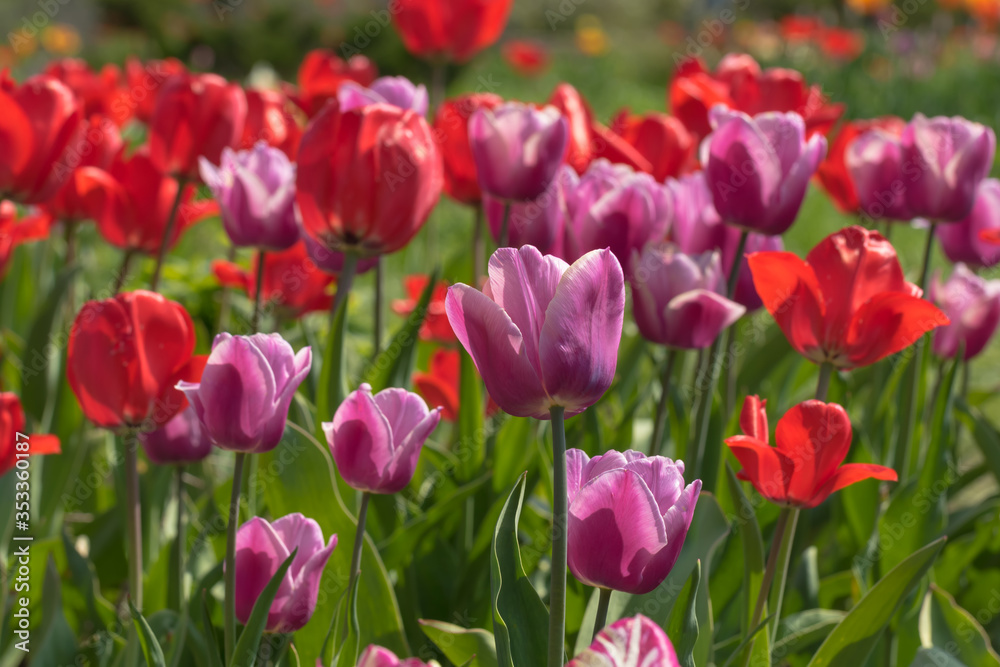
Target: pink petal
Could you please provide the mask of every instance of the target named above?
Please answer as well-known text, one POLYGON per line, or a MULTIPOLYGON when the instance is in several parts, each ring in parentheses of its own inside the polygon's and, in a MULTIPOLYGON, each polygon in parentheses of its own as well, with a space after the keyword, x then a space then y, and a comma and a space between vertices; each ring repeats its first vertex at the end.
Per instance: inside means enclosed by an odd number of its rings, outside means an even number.
POLYGON ((703 289, 696 289, 677 296, 669 302, 664 312, 665 330, 664 344, 682 348, 701 349, 710 346, 721 333, 740 318, 746 311, 745 307, 714 292, 703 289))
POLYGON ((393 445, 390 425, 373 400, 370 384, 362 384, 359 389, 349 395, 337 410, 331 423, 322 424, 339 473, 349 485, 358 490, 378 492, 381 481, 392 459, 393 445))
POLYGON ((638 615, 631 618, 621 619, 598 633, 590 647, 567 664, 566 667, 681 667, 675 651, 666 633, 655 622, 644 616, 638 615))
MULTIPOLYGON (((235 556, 236 583, 235 596, 236 616, 242 624, 247 622, 257 600, 282 563, 287 559, 290 553, 278 534, 266 520, 256 517, 239 527, 236 535, 235 556)), ((280 610, 286 599, 292 592, 292 576, 287 572, 269 612, 267 627, 271 631, 280 624, 280 610)))

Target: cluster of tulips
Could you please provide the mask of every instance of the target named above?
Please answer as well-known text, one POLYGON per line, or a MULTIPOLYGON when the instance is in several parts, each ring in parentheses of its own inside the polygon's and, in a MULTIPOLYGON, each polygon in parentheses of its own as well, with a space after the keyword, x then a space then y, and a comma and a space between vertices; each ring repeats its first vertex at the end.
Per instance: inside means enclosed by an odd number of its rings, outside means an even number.
MULTIPOLYGON (((431 123, 427 89, 401 77, 379 77, 368 59, 315 51, 302 63, 297 86, 246 90, 213 74, 192 73, 175 61, 137 63, 96 73, 78 61, 61 61, 23 82, 0 80, 0 272, 17 245, 63 230, 67 264, 73 264, 75 228, 92 219, 104 240, 121 251, 122 267, 109 275, 109 293, 76 310, 67 350, 66 377, 87 419, 120 436, 127 480, 129 593, 137 614, 143 612, 139 450, 155 465, 185 467, 220 449, 235 453, 224 572, 224 655, 228 665, 251 664, 263 632, 286 636, 303 628, 313 616, 324 566, 344 536, 324 536, 318 522, 300 514, 238 521, 245 462, 281 446, 295 394, 314 366, 309 346, 296 351, 280 334, 262 332, 263 313, 290 320, 318 310, 332 313, 323 376, 334 378, 316 408, 338 477, 361 497, 348 590, 355 590, 362 563, 367 508, 372 494, 397 494, 411 483, 424 444, 443 419, 457 418, 460 352, 446 347, 435 353, 430 371, 413 376, 419 395, 402 388, 343 387, 345 323, 354 278, 411 243, 444 193, 475 211, 468 242, 475 270, 466 284, 440 285, 421 275, 408 280, 409 299, 393 306, 422 319, 421 338, 461 344, 490 398, 474 409, 551 422, 553 492, 547 665, 564 666, 566 572, 600 591, 592 645, 569 665, 678 665, 665 629, 640 614, 605 626, 612 591, 645 594, 663 584, 681 552, 703 485, 714 488, 720 454, 708 434, 715 393, 736 321, 764 306, 796 352, 818 366, 816 395, 781 415, 772 446, 764 398, 746 396, 738 422, 743 433, 725 439, 747 482, 781 510, 750 628, 759 627, 772 588, 780 601, 787 568, 774 580, 802 509, 815 507, 841 488, 865 480, 896 481, 897 471, 877 464, 845 463, 853 433, 844 407, 826 401, 831 375, 870 365, 933 336, 934 354, 967 360, 983 351, 1000 321, 1000 285, 975 273, 1000 261, 1000 181, 987 178, 996 151, 994 130, 961 118, 885 118, 841 123, 829 149, 826 139, 843 112, 793 70, 763 69, 748 56, 727 56, 713 72, 694 59, 678 67, 667 94, 673 114, 622 112, 604 126, 570 84, 560 84, 546 104, 529 104, 482 92, 436 101, 431 123), (625 317, 631 317, 645 339, 666 349, 650 450, 608 451, 594 457, 567 445, 563 422, 596 404, 613 383, 625 317), (189 226, 218 216, 233 247, 256 251, 249 273, 229 259, 213 266, 221 285, 244 289, 254 304, 250 321, 222 320, 208 356, 196 355, 196 328, 185 306, 159 294, 169 253, 189 226), (685 350, 699 350, 700 391, 692 413, 690 467, 662 455, 675 358, 685 350), (783 251, 781 237, 794 223, 813 179, 861 222, 824 238, 805 258, 783 251), (927 252, 916 284, 907 281, 892 244, 876 228, 919 219, 927 223, 927 252), (956 266, 948 280, 929 277, 928 258, 935 239, 956 266), (131 264, 144 254, 153 258, 148 290, 129 288, 131 264), (253 644, 237 633, 238 622, 258 631, 253 644), (486 227, 498 247, 486 262, 486 227), (129 147, 122 135, 146 137, 129 147)), ((434 2, 405 2, 394 17, 408 47, 417 55, 461 62, 498 39, 510 2, 447 13, 434 2)), ((14 468, 15 436, 26 424, 17 395, 5 392, 0 403, 0 472, 14 468)), ((361 667, 424 666, 373 645, 347 658, 361 667)), ((53 437, 33 436, 31 454, 58 453, 53 437)), ((918 401, 921 383, 910 380, 911 401, 918 401)))

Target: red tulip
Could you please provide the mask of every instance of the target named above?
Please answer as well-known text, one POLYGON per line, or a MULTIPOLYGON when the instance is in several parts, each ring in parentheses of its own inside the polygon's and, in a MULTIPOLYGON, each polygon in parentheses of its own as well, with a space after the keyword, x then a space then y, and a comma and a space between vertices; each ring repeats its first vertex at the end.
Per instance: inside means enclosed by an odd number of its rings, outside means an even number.
POLYGON ((447 60, 460 63, 468 60, 480 51, 496 42, 505 27, 513 0, 398 0, 397 9, 393 14, 393 20, 407 50, 419 57, 447 60))
POLYGON ((48 238, 52 220, 51 216, 45 213, 40 213, 18 220, 18 213, 17 208, 12 202, 5 200, 0 200, 0 279, 4 276, 14 249, 19 245, 31 241, 48 238))
POLYGON ((835 138, 831 143, 826 157, 817 170, 816 175, 820 183, 840 210, 846 213, 856 213, 862 209, 853 180, 845 162, 846 154, 849 147, 859 136, 872 129, 880 129, 895 136, 900 136, 906 122, 896 116, 886 116, 870 120, 848 121, 842 125, 835 138))
POLYGON ((428 372, 414 372, 412 379, 415 390, 428 404, 442 407, 442 416, 445 420, 453 422, 457 419, 459 407, 460 372, 460 358, 458 350, 441 348, 434 351, 430 359, 428 372))
POLYGON ((126 62, 125 69, 126 89, 113 105, 112 116, 118 124, 122 125, 132 116, 144 123, 150 123, 159 93, 164 84, 174 75, 186 74, 187 70, 181 62, 173 58, 142 62, 131 56, 126 62))
POLYGON ((638 151, 650 164, 650 172, 656 180, 662 182, 668 177, 677 177, 689 171, 694 161, 697 143, 692 135, 677 118, 661 113, 649 113, 644 116, 630 116, 628 109, 622 109, 612 121, 611 130, 623 138, 626 143, 638 151))
POLYGON ((298 157, 297 200, 305 231, 330 249, 355 252, 364 258, 390 253, 405 246, 423 225, 439 197, 443 183, 443 169, 440 155, 427 122, 416 113, 385 104, 373 104, 341 112, 337 103, 331 102, 310 123, 303 136, 298 157))
POLYGON ((0 73, 0 196, 5 196, 21 203, 39 203, 48 200, 68 178, 72 170, 57 168, 67 149, 74 141, 79 131, 82 115, 75 97, 70 89, 55 79, 44 75, 34 76, 17 87, 4 73, 0 73))
POLYGON ((502 54, 505 61, 518 73, 523 76, 537 76, 548 68, 550 57, 544 46, 538 43, 524 40, 513 40, 503 44, 502 54))
POLYGON ((880 465, 852 463, 841 466, 849 450, 852 438, 851 424, 846 412, 840 405, 811 400, 796 405, 779 420, 775 435, 776 447, 769 446, 768 422, 765 410, 766 402, 757 396, 747 396, 741 412, 740 423, 744 435, 729 437, 725 442, 744 468, 737 475, 740 479, 751 482, 756 490, 767 499, 781 506, 803 508, 816 507, 835 491, 866 479, 898 481, 895 470, 880 465))
MULTIPOLYGON (((141 149, 129 158, 119 157, 107 171, 93 167, 83 167, 76 176, 76 186, 88 217, 94 219, 101 234, 108 242, 117 247, 157 255, 177 191, 178 182, 157 169, 146 151, 141 149)), ((215 203, 211 201, 193 202, 194 186, 187 185, 181 200, 169 245, 173 246, 188 227, 217 210, 215 203)))
MULTIPOLYGON (((447 294, 448 284, 442 281, 437 284, 433 291, 419 336, 424 340, 451 343, 458 341, 448 320, 445 310, 445 299, 447 294)), ((396 300, 393 304, 393 310, 398 314, 407 316, 414 311, 422 293, 426 289, 429 279, 427 275, 413 275, 405 278, 404 282, 409 298, 404 300, 396 300)))
POLYGON ((64 222, 76 222, 90 217, 85 205, 84 197, 81 188, 86 182, 76 177, 83 167, 94 167, 104 170, 108 170, 122 151, 124 145, 117 126, 108 117, 97 115, 90 117, 78 139, 69 149, 57 168, 65 169, 73 173, 50 200, 44 203, 43 208, 56 220, 64 222))
POLYGON ((278 148, 294 161, 302 131, 288 107, 288 99, 279 91, 249 89, 245 91, 247 103, 247 115, 239 148, 245 150, 252 148, 259 141, 265 141, 268 145, 278 148))
POLYGON ((119 294, 110 299, 87 302, 77 315, 70 333, 67 357, 67 379, 85 415, 98 426, 114 429, 139 426, 150 420, 155 427, 164 424, 188 405, 184 395, 174 387, 181 380, 194 380, 204 364, 192 358, 195 342, 194 324, 184 307, 155 293, 140 290, 119 294))
POLYGON ((171 77, 160 89, 150 122, 149 155, 155 165, 168 174, 197 182, 199 178, 198 157, 204 157, 213 164, 219 164, 223 148, 236 148, 242 138, 247 112, 246 97, 241 87, 213 74, 178 74, 171 77))
POLYGON ((59 439, 53 435, 35 434, 27 435, 25 416, 19 399, 15 394, 8 392, 0 392, 0 478, 15 467, 19 460, 30 460, 26 457, 47 454, 61 454, 59 439))
MULTIPOLYGON (((43 72, 47 75, 58 80, 68 87, 78 99, 84 118, 88 118, 95 114, 111 118, 117 102, 125 93, 122 89, 123 79, 121 70, 114 64, 105 65, 99 72, 95 72, 84 60, 73 58, 64 58, 52 62, 43 72)), ((121 118, 113 117, 119 128, 129 117, 121 118)))
MULTIPOLYGON (((300 241, 287 250, 265 253, 261 296, 262 302, 274 304, 285 318, 298 318, 307 313, 329 310, 333 299, 328 289, 334 280, 333 276, 320 270, 307 254, 304 242, 300 241)), ((251 298, 255 298, 258 260, 256 254, 250 271, 230 262, 218 261, 212 263, 212 269, 221 284, 243 290, 251 298)))
POLYGON ((493 109, 503 102, 502 98, 492 93, 474 93, 446 100, 437 111, 433 127, 443 161, 444 173, 444 189, 447 194, 458 201, 471 205, 477 205, 482 197, 475 164, 469 143, 468 122, 473 113, 480 108, 493 109))
POLYGON ((832 234, 818 244, 803 260, 790 252, 758 252, 749 255, 748 260, 755 286, 765 306, 775 319, 793 348, 815 364, 827 362, 844 369, 867 366, 914 343, 927 331, 950 323, 948 319, 936 306, 921 298, 921 289, 905 281, 894 247, 878 233, 856 225, 832 234))
POLYGON ((346 81, 352 81, 366 88, 377 78, 377 66, 365 56, 356 55, 345 61, 330 51, 317 48, 307 54, 299 68, 297 78, 298 90, 288 90, 289 98, 311 118, 319 112, 327 101, 336 97, 340 85, 346 81))

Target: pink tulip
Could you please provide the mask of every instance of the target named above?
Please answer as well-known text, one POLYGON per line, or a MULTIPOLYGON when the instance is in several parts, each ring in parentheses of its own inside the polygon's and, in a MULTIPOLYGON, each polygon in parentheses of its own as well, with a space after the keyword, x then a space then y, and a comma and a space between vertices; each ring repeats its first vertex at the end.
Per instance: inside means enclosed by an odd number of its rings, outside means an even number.
POLYGON ((685 487, 683 476, 684 464, 661 456, 649 456, 630 450, 623 453, 612 451, 592 459, 581 450, 571 449, 567 451, 569 516, 568 525, 568 566, 578 580, 588 585, 636 594, 648 593, 660 585, 670 572, 679 554, 691 522, 702 484, 698 479, 685 487))
POLYGON ((680 667, 676 653, 666 633, 652 620, 642 615, 629 618, 624 618, 605 628, 597 635, 589 648, 568 663, 565 667, 680 667))
POLYGON ((982 352, 1000 324, 1000 280, 986 280, 974 274, 964 264, 958 263, 947 282, 941 282, 939 273, 934 276, 930 289, 930 298, 941 307, 952 323, 935 330, 932 350, 941 357, 951 358, 957 355, 961 344, 965 345, 963 359, 968 360, 982 352))
POLYGON ((845 162, 857 194, 861 214, 868 219, 874 221, 885 219, 907 221, 915 217, 908 205, 907 189, 912 175, 910 166, 904 175, 904 158, 900 137, 884 128, 873 128, 862 134, 848 146, 845 156, 845 162))
POLYGON ((806 141, 804 120, 796 113, 765 112, 752 117, 717 104, 709 114, 714 131, 702 143, 702 160, 717 212, 725 222, 743 229, 770 235, 779 235, 785 232, 796 219, 811 178, 825 155, 827 146, 825 138, 817 134, 806 141))
MULTIPOLYGON (((508 226, 508 246, 518 248, 527 245, 535 246, 542 253, 564 258, 564 232, 567 216, 567 194, 573 190, 579 181, 577 174, 568 164, 562 164, 548 187, 541 195, 530 201, 509 203, 508 226)), ((483 199, 484 211, 494 240, 499 242, 503 220, 505 201, 484 194, 483 199)))
POLYGON ((280 586, 268 616, 266 631, 273 633, 292 633, 304 627, 315 611, 322 572, 337 543, 337 535, 332 535, 329 542, 325 547, 321 528, 316 521, 297 513, 280 518, 272 524, 259 517, 255 517, 241 526, 237 532, 235 560, 236 577, 235 598, 236 617, 245 625, 257 600, 282 563, 298 548, 296 555, 280 586))
POLYGON ((362 654, 358 663, 357 667, 440 667, 439 663, 433 660, 426 663, 416 658, 399 659, 391 650, 375 645, 369 645, 362 654))
POLYGON ((908 177, 907 190, 907 204, 914 215, 941 222, 957 221, 969 215, 976 197, 976 190, 982 180, 987 176, 992 165, 996 147, 996 138, 992 129, 959 117, 940 117, 928 118, 918 112, 902 132, 901 141, 904 175, 908 177))
POLYGON ((492 398, 502 409, 513 415, 548 419, 551 406, 563 406, 567 417, 578 414, 601 398, 614 378, 624 315, 624 279, 620 263, 608 249, 591 251, 570 265, 555 256, 543 255, 531 245, 519 249, 499 248, 489 260, 489 278, 482 292, 462 283, 450 286, 446 300, 446 313, 458 339, 471 356, 492 398))
POLYGON ((337 410, 332 421, 322 426, 339 472, 347 484, 356 489, 366 492, 385 494, 397 493, 408 485, 414 473, 423 444, 440 420, 441 406, 429 411, 421 396, 402 389, 390 388, 373 395, 370 384, 365 383, 347 397, 337 410))
POLYGON ((680 252, 676 246, 668 244, 648 245, 641 254, 634 252, 632 262, 633 272, 630 282, 632 287, 634 315, 641 334, 648 340, 663 345, 680 348, 699 349, 710 346, 720 333, 740 318, 746 311, 745 307, 724 297, 726 285, 718 251, 711 251, 692 256, 680 252))
POLYGON ((492 109, 480 108, 474 112, 469 121, 469 141, 482 191, 497 198, 510 201, 527 201, 535 199, 547 189, 563 160, 568 140, 568 127, 566 121, 556 108, 549 106, 539 109, 517 102, 509 102, 492 109))
POLYGON ((140 432, 138 438, 148 458, 157 465, 182 465, 203 460, 211 453, 212 443, 198 417, 195 408, 190 405, 156 430, 149 432, 140 432))
POLYGON ((937 226, 936 233, 944 253, 952 262, 961 262, 974 267, 992 267, 1000 263, 1000 246, 982 238, 983 231, 1000 231, 1000 179, 985 179, 980 183, 972 210, 968 216, 958 222, 937 226))
POLYGON ((422 116, 426 116, 428 107, 428 96, 426 88, 423 84, 416 85, 406 78, 401 76, 385 76, 377 79, 368 87, 364 87, 353 81, 346 81, 341 84, 337 92, 337 97, 342 112, 371 104, 383 103, 398 107, 405 110, 412 110, 422 116))

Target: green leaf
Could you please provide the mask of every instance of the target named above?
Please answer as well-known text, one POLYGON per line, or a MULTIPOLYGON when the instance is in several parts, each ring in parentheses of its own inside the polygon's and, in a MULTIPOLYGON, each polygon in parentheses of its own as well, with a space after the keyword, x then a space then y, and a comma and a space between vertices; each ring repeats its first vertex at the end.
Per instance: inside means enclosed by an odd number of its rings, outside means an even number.
POLYGON ((44 420, 48 399, 55 394, 50 389, 50 380, 59 367, 61 346, 55 345, 52 333, 53 325, 65 294, 80 268, 75 266, 62 271, 58 276, 51 290, 39 307, 37 316, 32 324, 23 354, 24 366, 22 370, 20 395, 24 412, 38 422, 44 420))
POLYGON ((458 419, 458 430, 459 440, 454 450, 461 462, 459 470, 459 479, 463 481, 470 479, 482 470, 486 452, 485 407, 482 391, 482 383, 469 354, 463 350, 460 353, 460 395, 458 419))
POLYGON ((496 644, 493 635, 485 630, 477 628, 468 629, 449 623, 433 620, 419 620, 422 631, 445 655, 455 665, 468 665, 468 667, 498 667, 496 644))
POLYGON ((944 546, 945 538, 941 538, 917 551, 891 571, 873 587, 832 631, 809 663, 808 667, 856 667, 863 664, 874 648, 900 603, 918 584, 944 546))
POLYGON ((228 667, 240 667, 253 664, 259 647, 261 638, 266 628, 269 612, 280 586, 298 551, 297 547, 279 567, 259 596, 254 605, 249 618, 235 647, 228 667))
POLYGON ((166 667, 164 655, 156 637, 146 620, 134 605, 130 598, 128 604, 146 662, 148 667, 166 667))
MULTIPOLYGON (((76 639, 74 633, 67 620, 63 606, 60 574, 56 565, 54 555, 50 553, 45 562, 42 591, 41 624, 37 631, 32 632, 28 646, 31 651, 31 664, 44 665, 54 665, 73 664, 76 648, 76 639)), ((33 560, 39 556, 36 551, 37 542, 31 547, 33 560)), ((18 637, 13 641, 21 641, 18 637)))
POLYGON ((702 568, 700 559, 698 560, 692 574, 679 594, 667 627, 667 633, 675 648, 681 667, 695 667, 694 651, 699 635, 699 625, 696 610, 696 604, 702 568))
POLYGON ((502 510, 495 530, 491 551, 491 589, 492 593, 494 630, 499 666, 504 667, 532 667, 545 664, 547 657, 548 612, 525 574, 522 566, 517 534, 517 528, 522 506, 527 475, 522 474, 509 496, 502 510))
POLYGON ((990 638, 975 617, 959 605, 951 595, 932 583, 920 611, 919 628, 921 643, 925 648, 935 647, 947 650, 968 667, 1000 667, 1000 657, 991 645, 990 638))
POLYGON ((761 532, 753 506, 747 498, 740 483, 728 462, 725 465, 730 493, 734 501, 736 513, 734 524, 743 547, 744 573, 744 602, 741 612, 741 627, 744 634, 748 633, 750 620, 759 595, 765 567, 764 545, 761 532))
POLYGON ((972 408, 959 398, 956 408, 956 413, 958 417, 972 433, 973 437, 996 480, 1000 483, 1000 434, 992 424, 977 410, 972 408))
POLYGON ((347 628, 347 636, 342 640, 335 638, 340 647, 333 664, 337 667, 356 667, 360 652, 360 627, 357 604, 358 598, 359 580, 355 580, 349 591, 348 603, 344 612, 345 617, 343 625, 347 628))
POLYGON ((346 315, 350 298, 349 294, 330 318, 330 328, 324 353, 316 399, 317 415, 316 424, 317 436, 322 437, 321 424, 332 420, 333 415, 348 392, 344 358, 345 339, 347 334, 346 327, 346 315))
POLYGON ((200 609, 202 623, 204 630, 207 657, 211 667, 223 667, 223 660, 221 654, 215 629, 211 619, 211 615, 207 606, 207 590, 202 589, 200 609))
POLYGON ((847 613, 839 610, 816 608, 793 614, 781 620, 776 640, 772 652, 773 657, 779 660, 800 653, 826 638, 829 633, 844 619, 847 613))
POLYGON ((935 647, 929 648, 922 648, 918 650, 917 655, 909 667, 968 667, 953 656, 945 651, 935 647))

